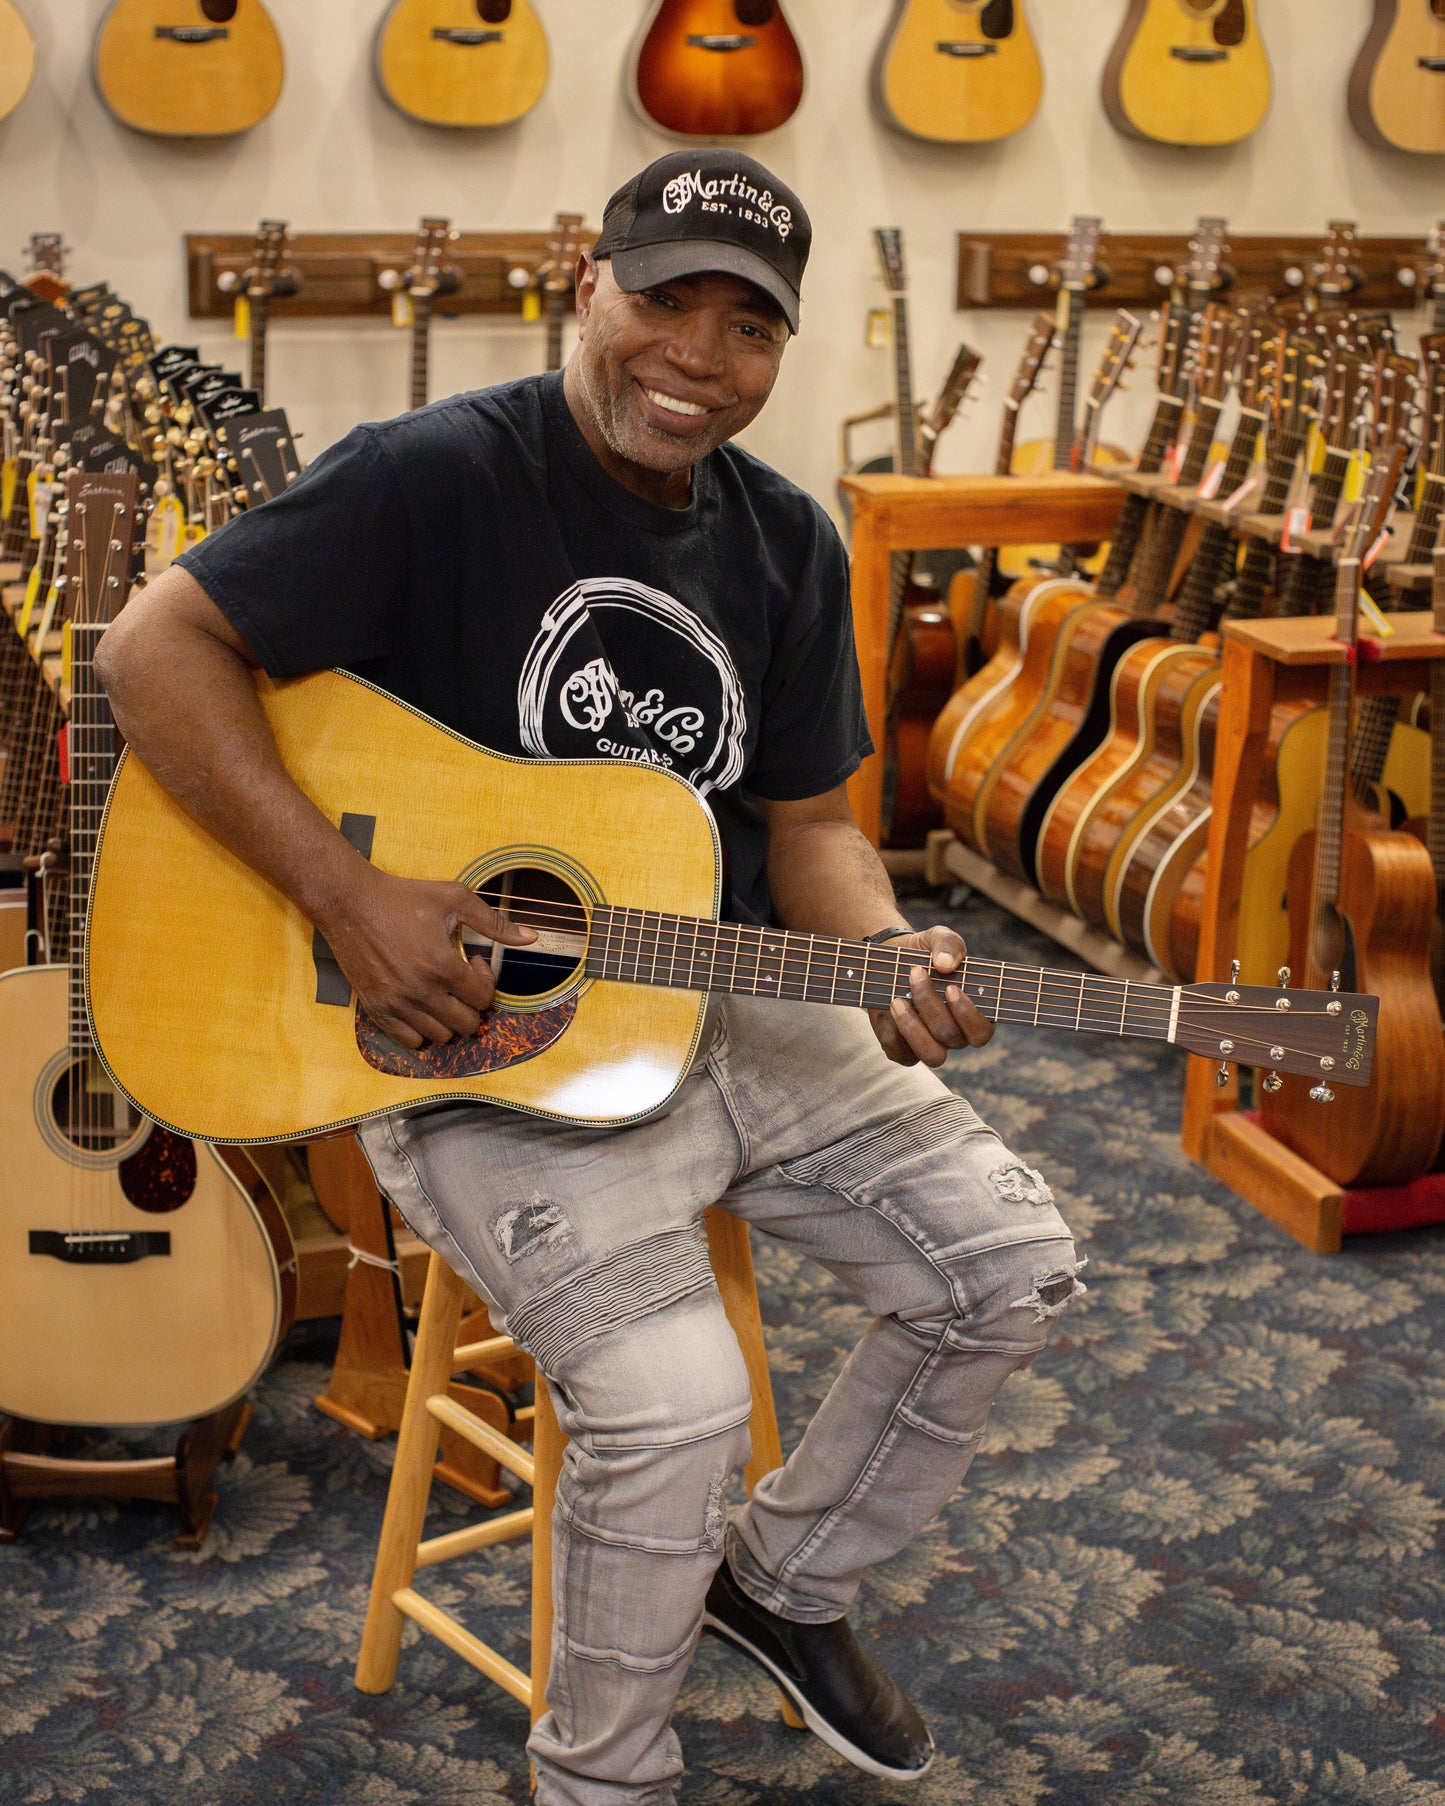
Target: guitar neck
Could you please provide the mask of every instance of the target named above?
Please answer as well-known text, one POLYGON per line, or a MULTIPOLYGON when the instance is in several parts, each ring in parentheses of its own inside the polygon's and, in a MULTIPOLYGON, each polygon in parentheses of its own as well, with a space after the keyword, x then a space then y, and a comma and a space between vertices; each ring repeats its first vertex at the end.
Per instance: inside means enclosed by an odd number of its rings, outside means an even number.
MULTIPOLYGON (((1279 514, 1285 507, 1296 463, 1303 449, 1307 433, 1306 425, 1280 428, 1271 447, 1264 493, 1259 505, 1259 513, 1279 514)), ((1241 567, 1236 590, 1235 615, 1240 618, 1254 618, 1259 614, 1265 593, 1275 569, 1274 553, 1266 543, 1251 536, 1241 567)))
POLYGON ((1071 468, 1076 435, 1078 374, 1082 331, 1083 309, 1081 298, 1075 291, 1067 288, 1061 290, 1062 316, 1058 400, 1053 457, 1053 466, 1057 471, 1071 468))
POLYGON ((906 294, 898 292, 893 299, 893 337, 895 368, 895 400, 897 447, 897 469, 901 475, 919 475, 916 424, 906 294))
MULTIPOLYGON (((1148 503, 1143 496, 1131 493, 1125 502, 1112 539, 1110 553, 1096 587, 1098 598, 1106 601, 1116 596, 1128 577, 1148 514, 1148 503)), ((1183 403, 1181 397, 1161 392, 1146 440, 1135 467, 1142 474, 1153 474, 1161 468, 1166 450, 1177 428, 1183 403)))
POLYGON ((1434 474, 1427 472, 1424 479, 1420 500, 1405 557, 1407 563, 1429 563, 1445 505, 1445 474, 1434 474))
POLYGON ((94 673, 94 655, 104 624, 71 622, 71 665, 72 699, 67 735, 70 776, 69 911, 70 923, 70 1046, 76 1054, 89 1052, 91 1040, 83 986, 83 954, 86 908, 100 822, 117 759, 116 730, 109 702, 94 673))
POLYGON ((250 299, 250 386, 257 394, 263 406, 265 402, 266 358, 266 341, 269 305, 269 296, 258 294, 250 299))
POLYGON ((431 311, 431 300, 429 295, 414 295, 412 299, 413 311, 411 334, 410 406, 412 412, 427 405, 429 389, 429 354, 431 311))
POLYGON ((566 303, 563 294, 546 291, 544 295, 544 309, 546 318, 545 371, 549 373, 561 370, 563 363, 563 340, 566 303))
MULTIPOLYGON (((909 973, 920 964, 919 952, 765 927, 606 906, 594 909, 586 965, 589 977, 642 985, 737 995, 774 996, 796 1001, 882 1010, 909 992, 909 973)), ((954 973, 933 978, 937 990, 959 985, 989 1020, 1166 1040, 1174 1039, 1177 990, 1089 974, 1062 972, 968 955, 954 973)))
MULTIPOLYGON (((1174 628, 1175 638, 1195 640, 1206 629, 1220 573, 1234 538, 1228 526, 1211 521, 1203 533, 1178 604, 1174 628)), ((1259 432, 1265 421, 1261 411, 1242 408, 1219 487, 1226 496, 1235 492, 1248 476, 1259 432)))
POLYGON ((1311 949, 1318 945, 1321 937, 1313 930, 1337 907, 1340 887, 1345 801, 1353 696, 1353 665, 1331 666, 1328 695, 1329 725, 1325 771, 1320 801, 1314 865, 1311 949))
MULTIPOLYGON (((1445 910, 1445 661, 1436 658, 1431 665, 1430 693, 1431 705, 1430 759, 1430 811, 1427 828, 1427 844, 1437 885, 1437 906, 1445 910)), ((1435 632, 1445 632, 1445 537, 1435 549, 1433 561, 1433 603, 1435 632)))

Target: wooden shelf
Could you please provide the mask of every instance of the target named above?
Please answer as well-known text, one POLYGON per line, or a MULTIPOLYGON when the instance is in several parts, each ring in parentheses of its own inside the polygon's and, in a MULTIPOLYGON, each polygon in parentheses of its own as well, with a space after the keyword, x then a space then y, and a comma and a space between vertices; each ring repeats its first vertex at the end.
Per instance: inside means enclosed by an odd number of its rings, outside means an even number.
MULTIPOLYGON (((957 235, 956 307, 1035 308, 1046 305, 1058 285, 1054 276, 1068 240, 1064 232, 970 232, 957 235)), ((1085 296, 1089 307, 1154 307, 1168 297, 1175 275, 1187 266, 1190 231, 1173 234, 1103 234, 1097 255, 1105 280, 1085 296)), ((1230 234, 1226 238, 1225 265, 1231 298, 1302 295, 1320 268, 1322 237, 1230 234)), ((1412 306, 1428 277, 1430 254, 1422 238, 1360 237, 1351 246, 1350 261, 1357 279, 1349 297, 1351 304, 1368 308, 1412 306)))

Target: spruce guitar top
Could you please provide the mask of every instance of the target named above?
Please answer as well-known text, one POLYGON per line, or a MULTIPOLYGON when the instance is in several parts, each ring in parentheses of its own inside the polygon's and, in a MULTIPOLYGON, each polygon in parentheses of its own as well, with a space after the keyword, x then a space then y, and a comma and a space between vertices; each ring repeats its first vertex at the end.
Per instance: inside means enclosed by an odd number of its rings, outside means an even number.
POLYGON ((1043 75, 1023 0, 896 0, 894 19, 882 43, 874 68, 874 93, 886 122, 911 136, 934 142, 974 143, 995 141, 1020 130, 1036 113, 1043 91, 1043 75))
POLYGON ((547 38, 530 0, 395 0, 377 33, 375 71, 384 96, 402 112, 425 123, 454 127, 500 126, 516 120, 535 107, 545 88, 550 68, 547 38))
POLYGON ((1104 75, 1103 100, 1112 123, 1129 135, 1183 147, 1232 144, 1252 133, 1263 121, 1271 100, 1270 66, 1255 18, 1255 0, 1131 0, 1129 13, 1110 54, 1104 75))
POLYGON ((0 119, 7 117, 22 101, 33 79, 36 63, 34 42, 27 22, 12 0, 0 0, 0 119))
MULTIPOLYGON (((390 1041, 359 1011, 325 942, 295 908, 202 830, 130 754, 124 756, 102 825, 86 940, 89 1018, 107 1070, 126 1095, 162 1123, 232 1143, 297 1138, 425 1101, 453 1098, 498 1102, 571 1123, 629 1123, 664 1109, 708 1043, 709 997, 722 992, 879 1009, 906 992, 916 952, 715 920, 723 883, 717 829, 703 801, 681 780, 661 769, 617 761, 525 761, 489 753, 354 677, 327 671, 280 683, 258 676, 258 692, 287 770, 371 861, 402 876, 456 876, 541 934, 535 946, 493 950, 499 1001, 475 1034, 412 1052, 390 1041)), ((1274 993, 1227 986, 1159 987, 972 958, 955 978, 990 1018, 1062 1030, 1159 1038, 1206 1055, 1355 1084, 1368 1083, 1375 1008, 1373 999, 1296 991, 1281 1010, 1274 993)))
POLYGON ((94 77, 103 102, 121 122, 137 130, 165 136, 223 136, 249 129, 270 114, 279 97, 284 77, 284 59, 277 31, 261 0, 115 0, 102 22, 94 50, 94 77))
POLYGON ((1375 17, 1349 78, 1348 99, 1351 122, 1369 142, 1384 148, 1434 155, 1445 153, 1445 0, 1375 0, 1375 17))

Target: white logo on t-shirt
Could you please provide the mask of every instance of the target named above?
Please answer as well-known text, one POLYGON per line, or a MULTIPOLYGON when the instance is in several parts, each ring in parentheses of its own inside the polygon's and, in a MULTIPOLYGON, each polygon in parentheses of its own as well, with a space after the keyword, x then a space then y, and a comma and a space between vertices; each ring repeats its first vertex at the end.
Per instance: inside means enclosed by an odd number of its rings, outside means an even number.
POLYGON ((585 579, 564 592, 547 610, 522 667, 518 693, 520 736, 526 750, 537 757, 605 756, 660 764, 679 773, 701 794, 736 783, 742 772, 746 713, 742 686, 728 649, 712 629, 674 597, 626 578, 585 579), (598 654, 592 629, 606 650, 598 654))

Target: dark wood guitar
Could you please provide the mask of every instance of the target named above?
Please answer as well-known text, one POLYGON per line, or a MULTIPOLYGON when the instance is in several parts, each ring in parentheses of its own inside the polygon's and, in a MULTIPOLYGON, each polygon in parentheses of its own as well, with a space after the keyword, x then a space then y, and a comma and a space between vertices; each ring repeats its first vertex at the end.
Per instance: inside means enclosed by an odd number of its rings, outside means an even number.
POLYGON ((633 60, 632 95, 645 121, 679 136, 698 138, 746 136, 774 131, 795 113, 803 95, 804 73, 801 55, 778 0, 659 0, 641 34, 633 60))
MULTIPOLYGON (((1310 992, 1365 976, 1382 987, 1377 1049, 1379 1080, 1362 1110, 1351 1092, 1327 1113, 1317 1103, 1333 1091, 1328 1076, 1313 1088, 1285 1077, 1264 1080, 1260 1116, 1271 1134, 1341 1185, 1403 1184, 1428 1169, 1445 1130, 1445 1040, 1427 959, 1438 896, 1429 856, 1412 836, 1353 825, 1349 813, 1348 757, 1353 715, 1355 663, 1348 659, 1330 667, 1328 753, 1317 828, 1299 839, 1289 866, 1290 968, 1310 992)), ((1336 600, 1335 635, 1346 647, 1355 647, 1362 562, 1388 515, 1403 459, 1401 447, 1378 447, 1361 505, 1340 557, 1336 600)))
POLYGON ((1021 129, 1035 114, 1043 91, 1042 69, 1027 17, 1025 0, 895 0, 894 16, 881 43, 873 71, 873 92, 884 121, 907 135, 935 143, 976 143, 996 141, 1021 129))
POLYGON ((1435 155, 1445 153, 1445 0, 1375 0, 1374 18, 1352 70, 1348 86, 1348 112, 1356 130, 1371 143, 1383 148, 1435 155))
POLYGON ((99 29, 94 52, 94 77, 103 102, 124 125, 158 136, 221 137, 251 128, 270 113, 279 97, 284 77, 284 59, 277 31, 261 0, 114 0, 99 29))

